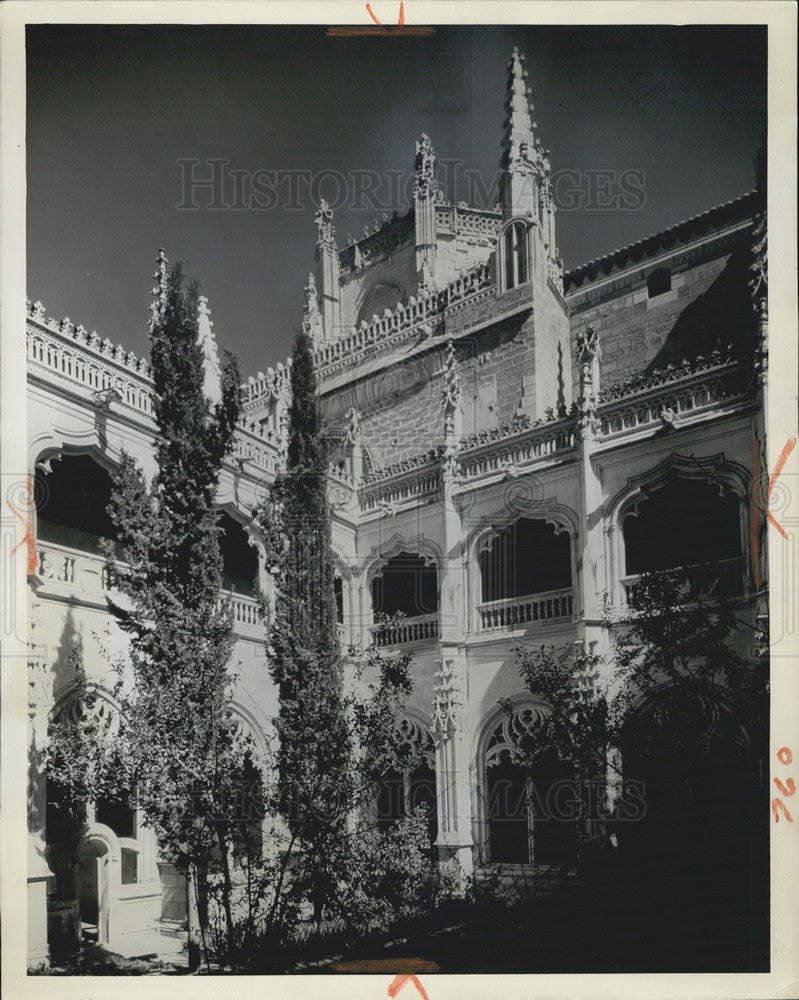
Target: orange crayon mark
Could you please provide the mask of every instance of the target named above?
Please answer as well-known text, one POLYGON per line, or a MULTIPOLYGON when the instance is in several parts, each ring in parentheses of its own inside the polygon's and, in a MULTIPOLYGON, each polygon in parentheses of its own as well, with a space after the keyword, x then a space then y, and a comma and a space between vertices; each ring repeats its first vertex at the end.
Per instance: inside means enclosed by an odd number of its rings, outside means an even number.
POLYGON ((787 785, 782 783, 782 781, 778 778, 773 778, 774 782, 781 794, 786 797, 792 796, 796 791, 796 787, 793 778, 787 778, 787 785))
POLYGON ((407 981, 411 981, 421 996, 425 1000, 429 1000, 425 991, 421 983, 415 974, 405 974, 403 975, 397 975, 391 984, 388 988, 388 994, 392 999, 396 997, 407 981))
MULTIPOLYGON (((404 2, 401 0, 398 19, 397 25, 404 25, 405 20, 404 11, 404 2)), ((366 9, 375 24, 382 26, 382 23, 374 14, 369 3, 366 3, 366 9)))
POLYGON ((780 748, 777 752, 777 756, 780 762, 786 766, 791 764, 793 760, 792 751, 787 746, 780 748))
MULTIPOLYGON (((790 437, 783 448, 776 465, 769 479, 767 495, 767 501, 770 499, 774 486, 789 456, 797 444, 797 439, 794 437, 790 437)), ((767 508, 767 517, 785 539, 788 540, 788 535, 767 508)))
POLYGON ((30 475, 26 481, 27 504, 28 512, 24 517, 7 499, 7 504, 11 511, 20 521, 25 529, 25 533, 22 539, 11 551, 12 555, 25 544, 27 548, 27 575, 34 575, 37 568, 36 543, 31 512, 33 505, 33 489, 30 475))
POLYGON ((775 822, 779 823, 779 817, 778 813, 780 810, 784 813, 785 817, 789 823, 794 823, 791 815, 784 804, 779 798, 775 798, 772 802, 771 805, 774 816, 775 822))

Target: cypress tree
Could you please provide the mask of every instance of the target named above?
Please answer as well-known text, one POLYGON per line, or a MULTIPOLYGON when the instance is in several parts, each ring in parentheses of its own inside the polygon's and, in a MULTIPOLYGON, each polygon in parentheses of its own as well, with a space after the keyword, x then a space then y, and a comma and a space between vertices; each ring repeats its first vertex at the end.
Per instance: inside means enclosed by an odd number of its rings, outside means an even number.
POLYGON ((261 514, 264 532, 268 536, 276 594, 274 622, 270 634, 270 670, 279 692, 278 737, 279 805, 296 848, 303 852, 304 883, 297 888, 313 902, 315 913, 320 920, 324 900, 336 882, 332 859, 341 853, 335 849, 345 829, 351 785, 352 738, 343 691, 343 668, 337 631, 330 515, 327 497, 327 447, 322 435, 310 338, 301 331, 295 344, 291 374, 292 395, 286 468, 273 485, 270 502, 261 514))
MULTIPOLYGON (((222 574, 216 494, 222 462, 231 449, 240 407, 240 377, 236 360, 228 354, 223 367, 221 401, 213 405, 204 394, 203 354, 198 339, 196 282, 185 287, 179 264, 167 274, 163 257, 160 294, 150 335, 157 470, 149 484, 134 458, 123 453, 108 511, 117 529, 117 542, 104 544, 110 582, 118 594, 108 605, 129 640, 129 655, 119 670, 115 693, 119 709, 112 726, 60 728, 51 744, 49 776, 65 780, 72 793, 87 800, 103 795, 128 799, 156 835, 162 854, 193 881, 201 905, 209 869, 221 867, 225 885, 223 897, 229 941, 233 935, 229 849, 239 827, 233 812, 248 750, 230 713, 231 679, 226 669, 234 642, 231 615, 220 602, 222 574)), ((200 905, 201 928, 207 915, 200 905)))

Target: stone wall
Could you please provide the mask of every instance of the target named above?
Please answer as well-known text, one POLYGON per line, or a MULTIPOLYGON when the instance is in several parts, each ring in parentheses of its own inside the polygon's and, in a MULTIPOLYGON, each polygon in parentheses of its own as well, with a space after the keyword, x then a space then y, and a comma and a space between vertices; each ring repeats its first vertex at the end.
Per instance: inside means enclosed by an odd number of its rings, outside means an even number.
MULTIPOLYGON (((751 348, 751 311, 747 297, 746 230, 695 249, 654 256, 638 267, 611 278, 603 276, 566 296, 571 312, 572 353, 575 357, 577 337, 590 325, 598 332, 601 348, 600 383, 607 386, 643 371, 713 350, 718 339, 723 349, 730 342, 743 354, 751 348), (648 296, 647 277, 661 266, 671 270, 671 290, 653 297, 648 296)), ((574 368, 573 385, 577 392, 578 370, 574 368)))

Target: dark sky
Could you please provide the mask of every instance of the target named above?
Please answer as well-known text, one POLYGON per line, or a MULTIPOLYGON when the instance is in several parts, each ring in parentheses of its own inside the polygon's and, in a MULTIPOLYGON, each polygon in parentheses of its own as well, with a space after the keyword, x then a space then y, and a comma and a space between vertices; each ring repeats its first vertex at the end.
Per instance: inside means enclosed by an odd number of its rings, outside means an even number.
POLYGON ((559 180, 558 242, 567 268, 582 263, 746 192, 754 185, 752 161, 766 123, 766 29, 749 26, 667 27, 438 27, 430 37, 327 38, 323 27, 241 26, 46 26, 28 28, 28 296, 42 301, 56 319, 64 315, 141 354, 146 353, 147 311, 155 253, 163 245, 172 260, 181 257, 208 297, 219 343, 238 352, 246 375, 286 357, 300 317, 306 276, 313 263, 315 232, 311 194, 300 177, 296 208, 290 206, 288 178, 275 185, 277 204, 251 200, 250 178, 258 171, 306 171, 320 179, 316 192, 336 201, 335 171, 347 181, 335 219, 340 248, 374 218, 408 207, 389 171, 411 172, 415 138, 428 132, 440 160, 458 161, 459 189, 447 193, 461 199, 471 193, 462 171, 474 169, 490 188, 500 156, 507 60, 514 44, 525 54, 539 131, 559 180), (210 208, 211 192, 196 192, 197 210, 184 209, 180 160, 199 159, 198 176, 208 176, 213 158, 230 161, 227 170, 247 171, 238 209, 232 178, 227 174, 223 198, 232 207, 210 208), (374 172, 379 208, 357 199, 358 170, 374 172), (632 190, 642 173, 644 198, 632 190), (590 171, 613 171, 610 180, 590 171))

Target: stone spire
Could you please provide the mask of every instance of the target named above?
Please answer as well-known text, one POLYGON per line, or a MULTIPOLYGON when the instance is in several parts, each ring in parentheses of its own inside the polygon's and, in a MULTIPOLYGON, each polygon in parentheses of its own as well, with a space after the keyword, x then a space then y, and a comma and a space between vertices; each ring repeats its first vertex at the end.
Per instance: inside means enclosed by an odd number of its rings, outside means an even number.
POLYGON ((149 328, 151 333, 162 316, 167 301, 167 267, 168 261, 164 248, 159 248, 155 270, 152 277, 156 283, 151 291, 153 299, 149 308, 150 314, 149 328))
POLYGON ((528 74, 523 66, 525 59, 515 46, 508 67, 508 78, 505 107, 506 115, 503 138, 503 154, 500 166, 506 169, 510 164, 528 156, 531 160, 535 144, 533 130, 536 126, 531 119, 531 105, 529 100, 531 92, 527 85, 528 74))
POLYGON ((323 328, 323 339, 329 342, 335 339, 340 325, 340 281, 339 258, 333 223, 333 211, 323 198, 315 215, 315 222, 317 229, 316 256, 316 282, 321 298, 321 313, 323 328))
POLYGON ((222 400, 221 377, 221 372, 216 341, 213 331, 213 324, 208 306, 208 299, 204 296, 200 296, 198 310, 198 343, 203 353, 204 380, 203 391, 212 404, 218 403, 222 400))
POLYGON ((515 47, 509 64, 505 108, 506 113, 502 145, 504 150, 499 164, 503 172, 500 182, 500 200, 504 219, 520 216, 535 216, 542 222, 544 197, 549 194, 548 187, 549 163, 545 152, 534 134, 535 124, 531 118, 530 90, 527 85, 527 73, 524 68, 524 58, 515 47))
POLYGON ((435 206, 437 194, 437 181, 435 169, 435 154, 429 137, 423 133, 416 145, 414 172, 415 251, 417 275, 417 292, 421 295, 427 294, 435 290, 436 233, 435 206))

